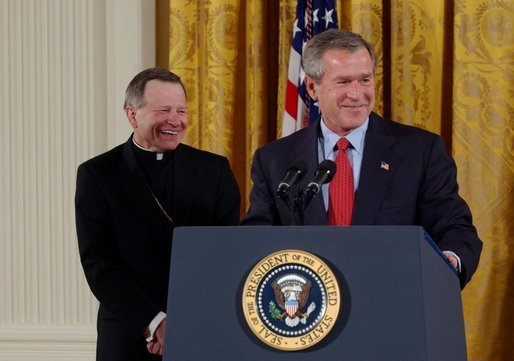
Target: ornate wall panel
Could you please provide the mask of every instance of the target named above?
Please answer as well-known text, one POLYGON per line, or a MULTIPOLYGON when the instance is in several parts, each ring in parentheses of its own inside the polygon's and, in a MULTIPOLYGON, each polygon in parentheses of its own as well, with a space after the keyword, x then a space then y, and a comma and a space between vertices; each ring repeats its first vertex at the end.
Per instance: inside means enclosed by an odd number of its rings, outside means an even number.
POLYGON ((1 199, 1 273, 0 354, 3 359, 15 359, 18 354, 49 354, 53 351, 82 354, 93 349, 94 331, 91 327, 94 321, 96 305, 88 289, 78 262, 73 213, 74 179, 77 160, 83 158, 94 145, 91 122, 96 104, 93 92, 98 85, 92 72, 93 64, 87 45, 93 40, 94 6, 92 1, 75 2, 63 1, 3 1, 1 6, 2 41, 1 76, 2 95, 0 99, 3 116, 1 122, 2 152, 1 199))
MULTIPOLYGON (((117 78, 107 71, 107 64, 119 69, 129 68, 130 77, 143 66, 145 45, 136 46, 144 37, 141 0, 109 1, 110 9, 123 15, 137 25, 136 37, 128 44, 123 37, 127 32, 107 32, 107 7, 104 0, 0 0, 0 108, 2 112, 0 125, 0 361, 94 360, 97 304, 86 283, 79 263, 74 218, 74 201, 76 168, 79 163, 106 150, 117 126, 109 124, 107 117, 108 112, 123 114, 121 97, 112 104, 106 104, 107 90, 117 78), (107 50, 106 43, 117 47, 116 55, 107 50)), ((124 122, 124 140, 131 132, 124 122)), ((108 18, 111 26, 116 19, 108 18)), ((149 6, 152 1, 142 0, 149 6)))

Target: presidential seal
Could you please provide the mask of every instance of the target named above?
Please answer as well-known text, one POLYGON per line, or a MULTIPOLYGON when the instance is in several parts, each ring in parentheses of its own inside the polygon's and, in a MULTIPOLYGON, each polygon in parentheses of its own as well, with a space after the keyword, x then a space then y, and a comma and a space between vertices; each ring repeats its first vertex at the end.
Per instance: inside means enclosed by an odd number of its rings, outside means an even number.
POLYGON ((289 249, 277 252, 267 256, 258 262, 250 272, 245 282, 242 294, 242 305, 245 318, 250 328, 259 339, 273 348, 289 351, 294 351, 308 348, 316 344, 326 337, 333 327, 338 316, 342 299, 336 277, 327 265, 320 259, 314 255, 305 251, 289 249))

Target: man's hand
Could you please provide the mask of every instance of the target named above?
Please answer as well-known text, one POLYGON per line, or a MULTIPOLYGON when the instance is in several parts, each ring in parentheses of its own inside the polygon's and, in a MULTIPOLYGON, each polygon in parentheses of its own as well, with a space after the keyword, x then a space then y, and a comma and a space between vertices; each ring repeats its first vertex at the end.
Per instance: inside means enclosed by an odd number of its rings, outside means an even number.
POLYGON ((458 261, 456 257, 452 254, 448 252, 443 252, 443 253, 448 261, 455 269, 456 270, 458 270, 458 261))
POLYGON ((166 319, 164 319, 158 326, 154 334, 154 336, 153 340, 147 343, 147 348, 150 353, 157 355, 163 355, 164 342, 166 326, 166 319))

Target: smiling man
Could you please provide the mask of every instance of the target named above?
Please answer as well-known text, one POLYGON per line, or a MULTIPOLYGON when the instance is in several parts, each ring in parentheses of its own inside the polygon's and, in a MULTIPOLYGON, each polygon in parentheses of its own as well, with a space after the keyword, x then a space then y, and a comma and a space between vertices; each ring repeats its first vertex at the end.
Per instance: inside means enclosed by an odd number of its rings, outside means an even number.
MULTIPOLYGON (((188 124, 187 104, 185 87, 179 78, 170 73, 169 77, 175 81, 166 81, 159 79, 152 79, 143 84, 146 80, 145 73, 140 73, 128 86, 124 108, 128 120, 134 131, 134 143, 138 146, 152 152, 163 153, 174 150, 181 142, 188 124), (144 89, 144 94, 141 94, 141 89, 144 89)), ((152 68, 153 72, 159 71, 152 68)))
POLYGON ((253 187, 250 194, 250 206, 242 225, 294 225, 300 219, 307 225, 331 225, 340 226, 363 225, 421 225, 444 253, 450 264, 457 270, 462 288, 470 280, 478 265, 482 244, 473 225, 470 211, 466 203, 458 194, 455 163, 446 151, 440 136, 418 128, 404 125, 383 118, 374 112, 376 56, 372 46, 359 35, 343 29, 330 29, 312 38, 305 47, 302 59, 307 90, 311 98, 317 102, 322 116, 317 122, 289 136, 266 145, 255 152, 252 167, 253 187), (323 185, 320 192, 305 209, 303 217, 298 217, 276 192, 287 171, 295 164, 306 164, 304 179, 290 188, 291 198, 312 179, 318 164, 325 160, 333 160, 337 166, 334 178, 330 184, 323 185))
POLYGON ((173 228, 180 226, 202 226, 235 225, 239 223, 240 193, 227 158, 181 144, 188 122, 186 88, 178 76, 163 68, 149 68, 136 75, 127 87, 124 108, 126 116, 133 130, 133 135, 123 144, 80 165, 78 169, 75 203, 78 241, 81 261, 90 288, 100 303, 97 326, 97 360, 114 361, 133 361, 160 360, 163 350, 166 319, 167 291, 173 228))

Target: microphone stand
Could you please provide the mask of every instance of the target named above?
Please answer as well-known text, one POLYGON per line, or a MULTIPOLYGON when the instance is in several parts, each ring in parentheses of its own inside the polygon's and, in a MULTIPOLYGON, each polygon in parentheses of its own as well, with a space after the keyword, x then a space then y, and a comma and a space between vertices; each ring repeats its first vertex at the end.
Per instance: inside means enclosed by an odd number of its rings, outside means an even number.
POLYGON ((304 213, 305 207, 304 195, 303 188, 299 188, 297 194, 293 200, 293 202, 291 202, 289 197, 287 193, 283 192, 277 192, 278 198, 282 200, 286 205, 288 209, 292 211, 294 216, 294 225, 305 225, 304 213))
POLYGON ((281 193, 277 192, 277 197, 283 201, 285 203, 289 210, 293 211, 293 207, 291 204, 289 197, 287 193, 281 193))
POLYGON ((318 192, 314 192, 310 189, 305 190, 300 186, 296 195, 291 203, 290 199, 287 193, 277 193, 278 198, 282 200, 293 213, 294 219, 294 225, 298 225, 301 226, 305 225, 305 217, 304 215, 306 207, 308 206, 310 202, 317 193, 318 192))
MULTIPOLYGON (((285 186, 280 183, 277 191, 277 197, 283 201, 284 201, 288 208, 293 211, 294 220, 294 224, 301 226, 305 225, 305 210, 312 200, 321 190, 321 185, 331 181, 336 171, 336 166, 333 161, 325 159, 320 163, 313 179, 307 185, 305 189, 300 187, 291 205, 288 193, 290 190, 292 182, 296 181, 296 178, 288 181, 286 179, 283 181, 285 186)), ((286 174, 287 179, 290 175, 290 169, 286 174)))
POLYGON ((304 210, 305 212, 304 193, 303 188, 299 188, 298 192, 293 201, 293 205, 294 221, 295 225, 299 225, 301 226, 305 225, 304 210))

